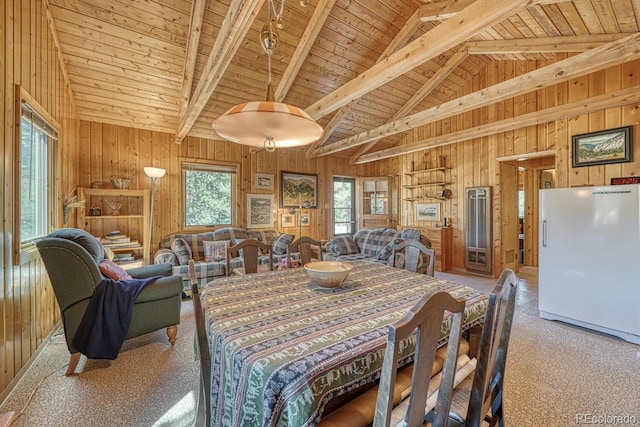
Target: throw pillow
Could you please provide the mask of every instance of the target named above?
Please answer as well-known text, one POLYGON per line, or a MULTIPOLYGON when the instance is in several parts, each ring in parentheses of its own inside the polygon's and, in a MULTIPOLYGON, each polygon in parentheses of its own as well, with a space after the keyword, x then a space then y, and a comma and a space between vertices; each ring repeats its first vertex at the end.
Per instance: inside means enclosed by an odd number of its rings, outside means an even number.
POLYGON ((221 261, 226 259, 227 248, 230 246, 230 240, 212 241, 204 240, 204 251, 205 261, 209 262, 216 261, 221 261))
POLYGON ((116 280, 129 280, 133 277, 127 273, 123 268, 112 261, 105 258, 99 265, 99 269, 103 275, 111 279, 116 280))
POLYGON ((293 242, 295 236, 291 234, 282 234, 277 237, 272 246, 274 254, 286 254, 287 246, 293 242))
POLYGON ((383 260, 388 260, 392 253, 394 244, 402 242, 402 239, 393 239, 393 240, 387 243, 379 253, 377 257, 378 259, 383 260))
POLYGON ((420 240, 420 235, 421 230, 418 228, 407 228, 403 229, 400 235, 400 238, 405 239, 409 239, 420 240))
POLYGON ((347 235, 343 236, 335 236, 330 238, 330 240, 333 244, 333 250, 335 254, 340 255, 345 255, 356 254, 360 252, 360 250, 357 244, 351 235, 347 235))
POLYGON ((178 261, 180 265, 187 265, 189 261, 192 257, 192 252, 187 241, 181 238, 175 238, 171 244, 171 250, 177 255, 178 261))

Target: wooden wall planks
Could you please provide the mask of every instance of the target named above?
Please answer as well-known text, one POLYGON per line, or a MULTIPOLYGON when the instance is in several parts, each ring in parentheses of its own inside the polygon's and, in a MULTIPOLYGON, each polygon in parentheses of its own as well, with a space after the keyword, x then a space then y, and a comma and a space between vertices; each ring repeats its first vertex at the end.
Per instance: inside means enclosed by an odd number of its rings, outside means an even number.
POLYGON ((62 196, 72 191, 78 180, 77 173, 79 150, 78 119, 59 58, 55 40, 47 19, 46 8, 41 0, 5 0, 0 3, 0 19, 4 20, 0 26, 0 121, 1 145, 5 160, 0 165, 1 187, 0 192, 3 202, 0 206, 3 222, 1 231, 0 252, 0 348, 0 392, 7 387, 25 365, 59 319, 58 307, 45 270, 39 258, 26 261, 20 266, 13 253, 14 227, 15 222, 13 201, 16 196, 15 166, 17 162, 14 145, 15 137, 15 98, 18 85, 25 91, 60 124, 58 146, 59 167, 57 176, 59 228, 62 226, 62 196))
MULTIPOLYGON (((640 116, 637 105, 632 104, 583 115, 462 142, 401 156, 399 171, 408 171, 413 160, 416 168, 433 167, 440 156, 446 156, 447 162, 446 182, 451 182, 452 197, 444 202, 442 215, 451 218, 453 226, 453 268, 464 268, 464 236, 465 230, 464 189, 471 186, 488 185, 493 187, 493 206, 494 274, 501 272, 501 215, 498 158, 551 150, 555 150, 555 187, 571 187, 589 185, 608 185, 611 177, 640 175, 640 157, 636 153, 634 162, 589 167, 571 168, 571 135, 635 124, 634 153, 640 149, 640 116)), ((419 128, 408 133, 402 142, 408 144, 426 137, 455 131, 506 118, 563 104, 570 101, 583 100, 619 89, 630 88, 638 85, 640 81, 640 60, 628 63, 529 94, 502 102, 444 121, 419 128)), ((487 83, 492 84, 530 71, 537 64, 533 62, 505 62, 491 62, 469 83, 460 90, 459 96, 475 91, 487 83)), ((526 248, 529 257, 537 266, 537 249, 530 242, 526 248)), ((407 225, 401 215, 412 207, 405 202, 400 209, 400 224, 407 225)), ((420 223, 419 226, 430 226, 434 223, 420 223)))
POLYGON ((80 128, 83 151, 79 165, 79 186, 90 186, 92 181, 108 181, 110 176, 132 176, 131 189, 151 189, 151 181, 143 172, 144 166, 163 167, 168 173, 157 182, 153 232, 151 248, 152 254, 157 249, 159 240, 166 235, 182 229, 182 187, 181 162, 190 161, 231 163, 239 166, 238 182, 239 186, 237 205, 238 215, 236 224, 242 227, 246 225, 246 194, 257 193, 274 194, 276 207, 273 226, 283 232, 299 234, 298 226, 284 229, 281 225, 281 215, 288 213, 288 208, 279 208, 279 184, 281 171, 288 171, 318 174, 318 208, 304 210, 310 217, 311 226, 302 228, 303 234, 320 239, 330 235, 331 209, 325 208, 332 198, 332 175, 346 176, 387 175, 397 170, 397 161, 380 162, 376 168, 369 165, 350 166, 345 157, 323 157, 307 161, 304 150, 277 150, 274 154, 263 151, 254 152, 248 147, 224 141, 193 137, 186 137, 182 144, 175 144, 173 134, 123 127, 115 125, 81 121, 80 128), (257 190, 254 186, 255 173, 268 173, 274 175, 274 190, 257 190))

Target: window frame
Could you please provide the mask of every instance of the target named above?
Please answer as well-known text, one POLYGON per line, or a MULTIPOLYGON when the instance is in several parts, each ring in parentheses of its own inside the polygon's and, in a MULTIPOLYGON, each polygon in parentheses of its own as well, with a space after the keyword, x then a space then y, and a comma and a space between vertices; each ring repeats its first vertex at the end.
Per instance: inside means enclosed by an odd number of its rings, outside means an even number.
POLYGON ((13 216, 13 265, 21 265, 37 258, 37 249, 34 243, 56 228, 58 223, 60 209, 59 202, 59 160, 59 144, 61 124, 24 89, 17 83, 15 89, 15 98, 14 113, 15 117, 14 136, 14 184, 13 202, 14 207, 13 216), (46 193, 48 198, 47 221, 47 230, 43 236, 36 236, 23 242, 21 238, 21 211, 22 205, 21 194, 21 173, 20 162, 21 158, 23 105, 29 110, 32 116, 43 124, 38 126, 43 133, 47 135, 47 160, 48 168, 46 193))
POLYGON ((203 230, 209 230, 223 227, 236 226, 239 213, 238 200, 238 186, 237 181, 239 173, 239 165, 235 163, 216 161, 207 161, 200 159, 188 159, 181 159, 181 196, 181 209, 182 215, 181 222, 183 230, 192 232, 203 230), (186 174, 188 170, 196 170, 212 172, 225 172, 231 174, 231 224, 190 225, 186 225, 187 215, 187 207, 186 174))
POLYGON ((355 177, 341 176, 333 176, 332 181, 332 204, 331 229, 332 236, 347 235, 354 235, 358 228, 358 224, 357 217, 358 213, 357 198, 357 180, 355 177), (340 222, 340 224, 352 224, 352 233, 336 233, 336 220, 335 212, 336 214, 335 193, 335 186, 336 182, 350 182, 352 185, 352 191, 351 195, 352 199, 352 217, 350 221, 346 222, 340 222))

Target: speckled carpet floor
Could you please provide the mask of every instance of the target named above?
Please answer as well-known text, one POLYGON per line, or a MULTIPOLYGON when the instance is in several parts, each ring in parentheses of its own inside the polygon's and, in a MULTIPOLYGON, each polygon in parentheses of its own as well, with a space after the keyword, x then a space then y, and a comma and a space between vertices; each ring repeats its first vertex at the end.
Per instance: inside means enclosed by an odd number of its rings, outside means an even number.
MULTIPOLYGON (((193 424, 197 396, 199 363, 194 360, 193 345, 194 328, 191 301, 184 301, 178 339, 175 348, 169 347, 163 330, 127 341, 118 359, 108 362, 82 359, 84 373, 70 377, 63 376, 69 356, 62 335, 54 336, 37 357, 18 385, 0 406, 0 413, 15 411, 13 426, 189 426, 193 424), (18 415, 26 405, 25 413, 18 415)), ((516 314, 511 336, 505 381, 505 422, 508 427, 560 427, 584 425, 599 426, 640 425, 640 347, 616 338, 562 323, 539 319, 537 305, 537 268, 521 268, 516 314)), ((493 279, 456 270, 435 275, 451 281, 465 284, 488 293, 496 283, 493 279)))

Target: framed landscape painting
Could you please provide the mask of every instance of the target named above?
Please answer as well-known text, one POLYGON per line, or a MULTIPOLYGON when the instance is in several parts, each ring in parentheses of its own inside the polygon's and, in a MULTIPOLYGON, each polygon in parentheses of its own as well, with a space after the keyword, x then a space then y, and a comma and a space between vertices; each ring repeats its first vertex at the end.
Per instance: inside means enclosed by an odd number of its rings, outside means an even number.
POLYGON ((440 221, 441 215, 440 203, 420 203, 415 205, 416 211, 416 220, 421 221, 440 221))
POLYGON ((272 195, 256 194, 247 194, 247 228, 269 228, 273 227, 273 218, 274 196, 272 195))
POLYGON ((256 173, 254 177, 254 189, 274 190, 274 175, 272 174, 256 173))
POLYGON ((632 125, 618 128, 572 136, 572 166, 576 167, 628 162, 633 161, 633 155, 632 150, 633 144, 632 125))
POLYGON ((296 207, 313 208, 317 207, 317 184, 318 178, 317 174, 310 174, 282 171, 280 179, 280 208, 291 207, 296 207))

